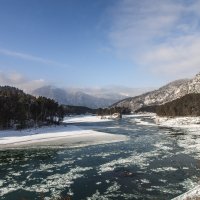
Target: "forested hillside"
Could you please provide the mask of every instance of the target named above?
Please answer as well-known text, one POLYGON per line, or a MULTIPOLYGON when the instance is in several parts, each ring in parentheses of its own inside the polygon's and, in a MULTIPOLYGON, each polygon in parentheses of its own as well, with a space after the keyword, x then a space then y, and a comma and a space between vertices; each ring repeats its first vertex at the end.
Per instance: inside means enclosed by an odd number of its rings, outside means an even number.
POLYGON ((158 106, 156 110, 157 115, 162 116, 200 116, 200 94, 194 93, 192 94, 188 94, 180 98, 162 105, 158 106))
POLYGON ((113 107, 109 108, 100 108, 96 110, 96 114, 100 116, 109 115, 111 115, 115 113, 126 114, 130 114, 131 112, 131 110, 127 108, 121 107, 113 107))
POLYGON ((42 124, 47 124, 58 123, 63 119, 64 115, 64 111, 62 106, 58 105, 58 103, 53 100, 43 97, 39 97, 37 98, 30 95, 24 93, 23 91, 13 87, 7 86, 2 86, 4 87, 0 87, 0 128, 4 128, 15 127, 19 129, 22 128, 39 125, 42 124))

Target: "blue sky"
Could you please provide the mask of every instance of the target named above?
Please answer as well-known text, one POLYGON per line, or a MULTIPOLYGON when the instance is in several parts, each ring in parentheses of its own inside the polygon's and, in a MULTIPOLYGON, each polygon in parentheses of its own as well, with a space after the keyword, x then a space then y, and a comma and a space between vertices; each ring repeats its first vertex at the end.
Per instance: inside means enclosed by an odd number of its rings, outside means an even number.
POLYGON ((132 87, 141 87, 160 86, 169 81, 180 78, 191 77, 200 70, 200 58, 199 54, 200 44, 200 32, 199 28, 200 16, 199 12, 200 8, 200 1, 196 0, 145 0, 141 1, 133 0, 28 0, 0 0, 0 82, 5 81, 15 83, 20 81, 24 82, 31 80, 39 85, 50 83, 59 86, 96 87, 100 87, 108 85, 122 85, 132 87))

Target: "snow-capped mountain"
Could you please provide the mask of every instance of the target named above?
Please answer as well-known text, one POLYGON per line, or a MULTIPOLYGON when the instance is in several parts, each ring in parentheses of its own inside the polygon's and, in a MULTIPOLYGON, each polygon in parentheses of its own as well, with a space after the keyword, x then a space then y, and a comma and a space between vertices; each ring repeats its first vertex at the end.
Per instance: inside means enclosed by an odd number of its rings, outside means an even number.
POLYGON ((175 81, 168 84, 158 89, 151 92, 146 93, 139 96, 125 99, 114 104, 113 106, 120 107, 125 107, 129 108, 133 111, 137 110, 143 107, 148 106, 164 104, 164 103, 172 101, 185 95, 191 93, 200 93, 200 73, 199 73, 192 79, 184 79, 175 81))
POLYGON ((81 106, 85 106, 91 108, 107 107, 120 100, 128 97, 134 95, 138 95, 143 93, 149 89, 147 88, 131 88, 121 87, 93 88, 58 88, 51 86, 46 86, 39 88, 29 93, 33 94, 31 95, 40 96, 44 96, 55 100, 61 104, 70 105, 81 106))

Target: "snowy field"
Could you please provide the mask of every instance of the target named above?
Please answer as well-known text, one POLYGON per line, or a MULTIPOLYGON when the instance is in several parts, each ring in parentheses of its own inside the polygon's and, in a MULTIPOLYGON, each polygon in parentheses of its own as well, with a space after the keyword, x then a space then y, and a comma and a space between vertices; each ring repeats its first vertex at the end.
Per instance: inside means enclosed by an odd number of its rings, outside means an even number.
POLYGON ((155 117, 155 123, 160 126, 171 127, 188 128, 200 128, 200 117, 172 117, 174 118, 170 117, 155 117))
POLYGON ((65 117, 64 122, 69 123, 75 123, 90 122, 99 122, 110 121, 113 119, 108 119, 104 118, 106 119, 102 119, 100 118, 102 117, 98 116, 93 115, 95 116, 87 115, 89 116, 85 115, 87 116, 82 115, 82 116, 69 117, 65 117))
MULTIPOLYGON (((26 129, 21 131, 11 130, 6 130, 0 131, 0 149, 8 148, 25 147, 34 147, 38 146, 43 147, 51 146, 62 147, 76 147, 108 143, 115 142, 124 141, 129 138, 123 135, 111 134, 90 130, 81 128, 77 126, 71 125, 63 125, 61 126, 55 126, 45 127, 34 129, 26 129)), ((64 122, 68 123, 91 122, 100 122, 101 120, 98 116, 84 116, 82 117, 77 117, 67 118, 64 122)))

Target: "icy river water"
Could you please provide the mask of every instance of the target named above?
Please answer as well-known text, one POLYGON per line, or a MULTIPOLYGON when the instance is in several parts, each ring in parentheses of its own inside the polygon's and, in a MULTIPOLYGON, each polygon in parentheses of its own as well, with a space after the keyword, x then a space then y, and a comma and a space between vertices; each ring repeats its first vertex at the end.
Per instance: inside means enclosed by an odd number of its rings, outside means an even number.
POLYGON ((131 117, 126 117, 121 120, 113 121, 78 124, 80 126, 88 127, 90 129, 115 134, 123 134, 131 137, 128 141, 77 148, 69 149, 61 149, 57 148, 51 149, 32 149, 10 150, 0 151, 0 200, 38 200, 42 199, 49 200, 55 197, 62 197, 69 200, 115 200, 138 199, 167 200, 177 196, 190 189, 198 183, 200 175, 200 149, 195 147, 196 141, 200 140, 197 132, 192 133, 182 130, 178 130, 155 126, 151 122, 152 119, 148 117, 135 116, 131 117), (137 123, 142 121, 146 123, 137 123), (193 144, 193 148, 189 147, 193 144))

